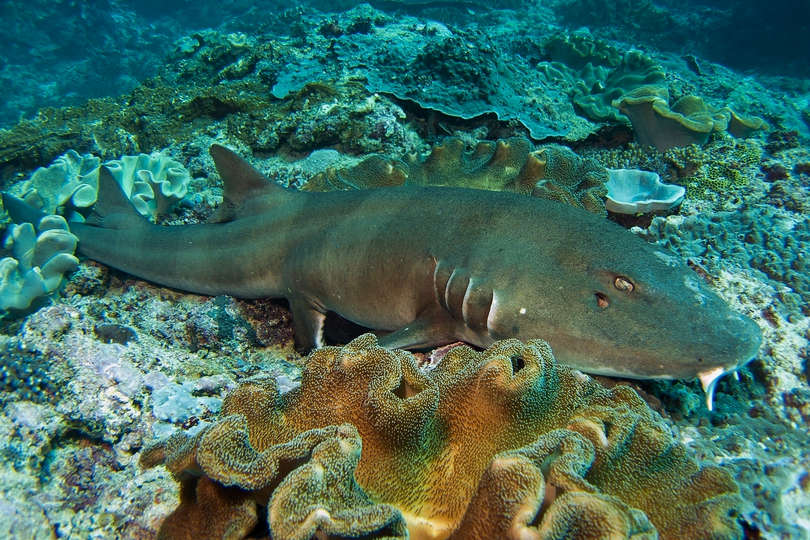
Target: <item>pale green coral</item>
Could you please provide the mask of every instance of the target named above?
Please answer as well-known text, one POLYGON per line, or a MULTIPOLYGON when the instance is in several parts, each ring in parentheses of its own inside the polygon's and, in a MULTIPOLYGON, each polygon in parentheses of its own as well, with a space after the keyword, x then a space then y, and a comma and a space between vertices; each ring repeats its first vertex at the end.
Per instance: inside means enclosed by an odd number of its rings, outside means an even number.
POLYGON ((38 168, 24 185, 25 192, 23 198, 26 203, 48 214, 55 214, 58 208, 70 201, 76 206, 83 207, 91 205, 95 200, 95 190, 100 162, 100 158, 87 154, 81 155, 74 150, 70 150, 54 160, 50 166, 38 168), (71 201, 76 198, 76 202, 71 201))
MULTIPOLYGON (((81 220, 82 212, 94 204, 97 196, 100 159, 89 154, 81 155, 71 150, 55 160, 49 167, 37 169, 23 187, 25 191, 23 197, 26 203, 47 213, 63 213, 73 220, 81 220)), ((163 214, 186 194, 191 177, 187 170, 180 163, 161 153, 121 157, 104 163, 138 211, 143 215, 153 219, 163 214)))
POLYGON ((611 105, 613 101, 641 86, 648 85, 664 86, 665 73, 659 64, 638 50, 631 50, 622 55, 619 50, 603 41, 595 38, 588 31, 577 31, 572 33, 562 32, 551 36, 542 45, 541 50, 548 60, 539 64, 538 68, 547 78, 569 88, 568 92, 578 114, 582 115, 595 122, 626 122, 625 117, 611 105))
POLYGON ((622 60, 622 53, 615 47, 602 40, 595 38, 585 29, 572 32, 559 32, 547 38, 542 44, 541 49, 545 56, 556 62, 560 62, 566 66, 575 69, 580 69, 589 64, 594 65, 603 65, 611 67, 617 67, 622 60))
POLYGON ((105 165, 130 199, 137 210, 144 216, 156 217, 165 213, 173 203, 179 201, 187 192, 190 175, 186 169, 178 162, 161 153, 141 154, 135 156, 124 156, 120 159, 106 162, 105 165))
POLYGON ((717 109, 706 103, 702 98, 692 95, 682 96, 670 105, 670 94, 666 88, 655 86, 641 86, 613 101, 613 105, 630 118, 637 141, 642 145, 652 146, 663 152, 673 148, 696 144, 700 145, 705 144, 713 133, 726 131, 736 137, 746 138, 759 130, 768 129, 768 123, 756 116, 746 117, 740 116, 728 107, 717 109))
POLYGON ((77 237, 69 232, 66 221, 61 216, 47 215, 40 220, 36 230, 31 222, 10 226, 4 247, 12 252, 12 256, 0 259, 0 310, 19 309, 27 309, 35 299, 50 294, 58 288, 62 281, 64 274, 75 269, 79 261, 73 254, 77 244, 77 237))
POLYGON ((624 118, 612 104, 615 100, 639 87, 650 86, 663 87, 665 74, 662 68, 654 61, 639 51, 631 50, 625 54, 618 66, 609 69, 598 66, 587 65, 581 72, 581 79, 577 84, 573 99, 578 111, 595 121, 627 122, 624 118))

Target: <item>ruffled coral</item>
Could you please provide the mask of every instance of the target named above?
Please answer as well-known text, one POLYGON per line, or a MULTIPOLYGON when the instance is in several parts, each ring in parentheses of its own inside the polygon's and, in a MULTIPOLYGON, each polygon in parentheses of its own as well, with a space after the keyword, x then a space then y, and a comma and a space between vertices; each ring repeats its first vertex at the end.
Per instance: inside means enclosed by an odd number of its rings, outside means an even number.
MULTIPOLYGON (((64 212, 72 220, 81 219, 81 212, 96 203, 100 160, 88 154, 82 156, 72 150, 55 160, 50 166, 37 169, 26 183, 23 198, 25 202, 48 213, 64 212)), ((180 163, 161 153, 126 156, 104 163, 138 211, 143 215, 153 219, 165 213, 171 205, 185 196, 191 178, 189 173, 180 163)))
POLYGON ((735 137, 748 137, 757 131, 768 129, 768 125, 762 118, 741 116, 728 107, 717 109, 707 104, 699 97, 691 95, 683 96, 670 106, 669 101, 669 92, 664 88, 657 86, 641 86, 613 101, 613 105, 630 118, 638 142, 643 145, 652 146, 662 152, 675 147, 682 147, 694 144, 700 145, 706 143, 713 132, 726 131, 735 137))
POLYGON ((310 354, 300 388, 282 396, 272 381, 245 383, 224 401, 221 420, 191 439, 181 434, 143 453, 142 462, 146 467, 164 463, 181 483, 181 504, 162 526, 163 538, 190 538, 202 530, 209 537, 243 538, 255 522, 254 515, 265 511, 272 538, 309 538, 317 534, 371 538, 390 537, 437 538, 655 538, 656 532, 663 538, 734 538, 740 533, 733 518, 737 488, 727 473, 715 467, 699 468, 634 392, 625 386, 607 390, 579 372, 556 365, 546 342, 501 341, 481 353, 464 346, 452 349, 431 373, 420 372, 411 353, 380 348, 373 335, 365 334, 344 347, 325 347, 310 354))
POLYGON ((10 226, 4 247, 11 250, 13 256, 3 258, 0 262, 0 310, 28 308, 35 299, 48 295, 57 289, 62 282, 64 274, 75 269, 79 260, 73 255, 78 241, 76 236, 70 233, 66 222, 61 216, 49 215, 39 220, 36 231, 32 223, 24 223, 10 226))
POLYGON ((481 141, 470 149, 460 138, 450 137, 441 144, 434 146, 426 157, 411 154, 403 160, 396 160, 381 156, 373 156, 348 169, 330 169, 312 178, 302 189, 309 191, 360 189, 404 185, 462 187, 498 191, 510 191, 559 201, 597 213, 605 214, 604 197, 606 193, 607 170, 594 160, 580 157, 566 147, 555 145, 545 145, 534 151, 528 139, 516 137, 494 141, 481 141))
POLYGON ((594 66, 589 64, 580 72, 580 78, 577 83, 572 98, 577 110, 589 118, 598 122, 614 121, 622 121, 622 117, 612 104, 614 100, 640 87, 647 86, 662 87, 665 83, 665 74, 661 66, 639 51, 631 50, 624 55, 620 64, 610 69, 598 65, 594 66))
POLYGON ((642 86, 614 101, 613 105, 630 118, 637 139, 640 144, 655 147, 661 152, 670 148, 705 143, 712 132, 725 130, 728 124, 728 116, 721 112, 712 111, 701 99, 694 96, 685 96, 669 107, 669 92, 664 88, 656 86, 642 86))

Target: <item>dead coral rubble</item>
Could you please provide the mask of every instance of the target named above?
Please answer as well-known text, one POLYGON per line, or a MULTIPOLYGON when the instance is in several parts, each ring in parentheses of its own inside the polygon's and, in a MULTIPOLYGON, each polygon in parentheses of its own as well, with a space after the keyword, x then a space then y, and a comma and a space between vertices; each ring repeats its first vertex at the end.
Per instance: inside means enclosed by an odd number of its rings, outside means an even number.
POLYGON ((577 371, 556 365, 546 342, 500 341, 482 353, 465 346, 452 349, 431 373, 420 372, 411 353, 380 348, 372 334, 365 334, 343 347, 326 347, 311 353, 299 388, 281 396, 272 380, 245 383, 225 400, 220 421, 191 438, 181 433, 143 452, 141 463, 148 467, 163 463, 181 484, 181 504, 163 523, 161 538, 246 538, 261 531, 264 514, 273 538, 308 538, 318 536, 445 538, 656 538, 738 538, 741 532, 734 519, 738 488, 725 471, 711 465, 701 469, 665 430, 659 418, 628 387, 605 388, 577 371))

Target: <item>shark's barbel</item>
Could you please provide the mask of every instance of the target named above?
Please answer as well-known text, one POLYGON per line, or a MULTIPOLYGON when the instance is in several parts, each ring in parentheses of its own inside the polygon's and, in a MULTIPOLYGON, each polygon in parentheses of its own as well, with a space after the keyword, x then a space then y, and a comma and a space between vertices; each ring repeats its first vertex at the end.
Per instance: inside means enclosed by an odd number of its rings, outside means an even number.
MULTIPOLYGON (((319 193, 291 191, 269 181, 230 150, 215 144, 210 150, 224 183, 224 200, 216 223, 159 227, 139 216, 103 166, 99 177, 99 199, 87 223, 71 223, 71 231, 78 236, 81 254, 147 280, 187 291, 243 297, 285 297, 291 306, 297 343, 303 347, 320 346, 324 315, 329 310, 361 325, 384 332, 383 346, 404 348, 427 347, 462 340, 484 348, 496 340, 510 337, 548 340, 558 360, 586 372, 632 378, 700 378, 710 397, 717 378, 749 361, 757 352, 762 338, 755 322, 733 311, 680 260, 605 219, 566 205, 512 193, 452 188, 406 187, 319 193)), ((13 200, 6 207, 14 214, 13 200)))

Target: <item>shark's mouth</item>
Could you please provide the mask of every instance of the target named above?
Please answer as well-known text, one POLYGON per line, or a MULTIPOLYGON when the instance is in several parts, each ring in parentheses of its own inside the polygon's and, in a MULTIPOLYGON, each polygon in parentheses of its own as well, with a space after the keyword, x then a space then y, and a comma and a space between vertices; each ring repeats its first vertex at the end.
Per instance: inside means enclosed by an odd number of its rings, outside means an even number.
MULTIPOLYGON (((713 409, 713 394, 718 381, 727 371, 722 367, 719 366, 702 372, 698 373, 698 378, 705 393, 707 409, 711 412, 713 409)), ((735 370, 734 375, 738 376, 735 370)))

